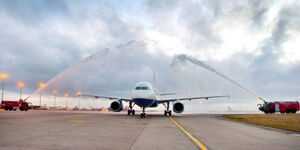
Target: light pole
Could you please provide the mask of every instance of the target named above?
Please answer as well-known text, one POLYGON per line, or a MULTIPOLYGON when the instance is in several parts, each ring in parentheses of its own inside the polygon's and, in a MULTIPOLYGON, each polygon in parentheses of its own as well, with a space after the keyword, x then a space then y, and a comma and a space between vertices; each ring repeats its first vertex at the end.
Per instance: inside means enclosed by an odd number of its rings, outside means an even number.
POLYGON ((19 100, 22 100, 22 90, 24 86, 25 86, 23 82, 19 82, 18 85, 18 86, 20 89, 20 96, 19 100))
POLYGON ((81 92, 77 92, 77 96, 79 97, 78 102, 78 107, 80 111, 81 105, 81 97, 82 93, 81 92))
POLYGON ((54 105, 53 104, 55 110, 56 108, 56 98, 57 90, 53 90, 52 93, 53 93, 53 97, 54 105))
POLYGON ((89 107, 91 111, 91 98, 89 98, 89 107))
POLYGON ((64 94, 64 96, 66 99, 65 98, 66 102, 66 111, 68 107, 68 100, 69 94, 64 94))
POLYGON ((3 72, 0 76, 0 77, 2 81, 2 94, 1 103, 2 103, 4 96, 4 87, 5 79, 9 78, 8 77, 8 74, 4 73, 3 72))
POLYGON ((40 89, 39 88, 40 92, 39 90, 40 94, 40 97, 39 106, 42 107, 41 100, 42 102, 42 97, 41 99, 42 95, 42 91, 41 93, 42 88, 46 85, 44 84, 46 83, 40 82, 38 85, 40 89))

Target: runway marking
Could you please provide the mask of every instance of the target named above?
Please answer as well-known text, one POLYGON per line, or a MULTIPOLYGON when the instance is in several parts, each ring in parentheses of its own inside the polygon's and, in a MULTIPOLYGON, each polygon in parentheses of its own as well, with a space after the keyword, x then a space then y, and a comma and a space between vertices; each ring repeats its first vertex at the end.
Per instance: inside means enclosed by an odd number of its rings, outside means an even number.
POLYGON ((78 123, 85 123, 87 121, 85 120, 71 120, 71 122, 78 123))
POLYGON ((203 144, 193 136, 185 129, 174 119, 172 118, 174 117, 169 116, 170 120, 182 131, 197 145, 201 150, 209 150, 203 145, 205 144, 203 144))

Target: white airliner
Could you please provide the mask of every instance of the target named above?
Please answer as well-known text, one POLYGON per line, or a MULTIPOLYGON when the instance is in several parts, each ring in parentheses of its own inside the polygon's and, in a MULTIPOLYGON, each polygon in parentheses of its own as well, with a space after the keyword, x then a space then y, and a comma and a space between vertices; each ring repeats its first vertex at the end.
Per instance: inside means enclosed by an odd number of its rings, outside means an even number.
POLYGON ((141 118, 146 118, 145 108, 150 107, 157 107, 159 103, 165 106, 166 110, 164 111, 164 115, 167 116, 167 115, 171 116, 170 103, 171 102, 173 102, 173 111, 176 113, 181 113, 184 111, 184 107, 183 103, 180 102, 185 100, 204 99, 215 98, 226 97, 230 97, 227 95, 217 96, 195 97, 191 97, 172 99, 160 99, 160 96, 176 94, 177 93, 171 93, 159 94, 152 84, 148 82, 143 81, 136 84, 131 92, 131 99, 127 98, 122 98, 106 96, 87 95, 83 94, 82 96, 91 96, 97 98, 104 98, 112 100, 114 100, 111 104, 110 106, 111 110, 115 112, 119 112, 123 110, 123 106, 122 101, 129 102, 128 116, 129 115, 135 115, 135 110, 132 108, 136 105, 137 105, 141 108, 142 108, 141 118))

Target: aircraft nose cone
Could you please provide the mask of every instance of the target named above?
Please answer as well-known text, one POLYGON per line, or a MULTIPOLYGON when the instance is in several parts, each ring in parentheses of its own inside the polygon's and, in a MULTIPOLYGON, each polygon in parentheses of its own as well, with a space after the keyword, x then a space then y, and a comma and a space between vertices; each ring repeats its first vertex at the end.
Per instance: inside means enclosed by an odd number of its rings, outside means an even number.
POLYGON ((132 92, 132 96, 133 100, 135 98, 149 98, 149 92, 143 91, 136 91, 132 92))

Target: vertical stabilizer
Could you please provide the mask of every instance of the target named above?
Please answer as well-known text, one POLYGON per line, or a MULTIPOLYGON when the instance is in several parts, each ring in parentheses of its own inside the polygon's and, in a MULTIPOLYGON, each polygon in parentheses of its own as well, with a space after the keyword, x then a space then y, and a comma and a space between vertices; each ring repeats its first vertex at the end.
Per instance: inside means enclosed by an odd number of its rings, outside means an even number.
POLYGON ((153 72, 153 86, 156 87, 156 73, 154 69, 153 72))

